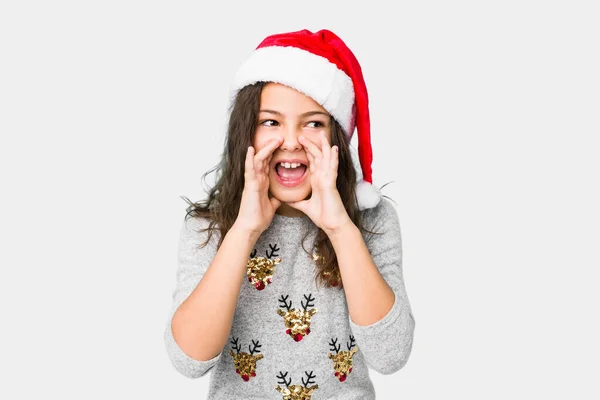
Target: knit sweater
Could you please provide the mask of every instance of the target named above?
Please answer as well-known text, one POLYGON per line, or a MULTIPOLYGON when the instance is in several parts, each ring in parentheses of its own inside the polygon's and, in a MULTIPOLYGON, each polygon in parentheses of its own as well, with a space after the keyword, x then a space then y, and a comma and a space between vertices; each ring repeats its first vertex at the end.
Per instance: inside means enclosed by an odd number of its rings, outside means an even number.
POLYGON ((376 207, 363 211, 365 228, 382 234, 363 233, 364 240, 375 264, 395 295, 393 306, 383 318, 368 326, 357 325, 350 319, 344 288, 316 286, 315 279, 316 261, 312 254, 312 244, 318 229, 308 217, 288 217, 275 214, 269 228, 260 236, 249 259, 246 276, 240 291, 227 344, 220 354, 208 361, 195 360, 184 353, 172 336, 171 322, 174 312, 195 288, 216 254, 218 235, 214 235, 207 246, 199 248, 207 233, 198 233, 199 229, 208 225, 208 220, 191 218, 184 222, 180 233, 176 287, 173 293, 173 302, 164 336, 168 356, 177 371, 190 378, 199 378, 211 371, 208 399, 285 399, 324 399, 363 400, 376 399, 368 368, 383 374, 394 373, 404 366, 411 353, 415 323, 403 281, 401 232, 396 209, 384 197, 376 207))

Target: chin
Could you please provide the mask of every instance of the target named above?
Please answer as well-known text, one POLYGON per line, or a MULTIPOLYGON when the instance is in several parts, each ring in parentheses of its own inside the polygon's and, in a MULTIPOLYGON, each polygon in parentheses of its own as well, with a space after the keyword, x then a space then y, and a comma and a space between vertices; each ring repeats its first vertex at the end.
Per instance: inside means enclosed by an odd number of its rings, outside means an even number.
POLYGON ((284 203, 301 201, 309 198, 311 193, 311 188, 304 185, 297 187, 292 188, 280 186, 276 181, 275 183, 271 182, 269 190, 272 196, 284 203))

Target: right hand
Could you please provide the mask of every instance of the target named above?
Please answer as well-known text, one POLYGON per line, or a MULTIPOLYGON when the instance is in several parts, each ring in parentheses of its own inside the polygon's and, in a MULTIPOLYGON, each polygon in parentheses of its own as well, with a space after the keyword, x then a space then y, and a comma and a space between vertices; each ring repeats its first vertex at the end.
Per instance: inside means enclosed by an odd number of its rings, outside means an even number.
POLYGON ((274 152, 280 145, 282 140, 279 138, 271 141, 256 154, 253 146, 249 146, 246 156, 245 163, 245 182, 239 212, 235 224, 237 226, 248 231, 253 234, 259 235, 268 228, 277 209, 282 204, 279 200, 273 197, 269 198, 269 184, 270 162, 274 152))

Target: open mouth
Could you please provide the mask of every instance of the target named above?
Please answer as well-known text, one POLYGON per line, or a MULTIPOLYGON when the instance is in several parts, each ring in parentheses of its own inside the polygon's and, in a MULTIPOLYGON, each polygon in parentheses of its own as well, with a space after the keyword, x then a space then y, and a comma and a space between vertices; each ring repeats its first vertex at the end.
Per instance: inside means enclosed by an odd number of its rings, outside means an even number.
POLYGON ((295 186, 299 184, 303 181, 307 174, 307 163, 302 160, 293 159, 295 160, 288 160, 278 161, 275 165, 274 169, 275 169, 276 176, 281 185, 289 187, 295 186))

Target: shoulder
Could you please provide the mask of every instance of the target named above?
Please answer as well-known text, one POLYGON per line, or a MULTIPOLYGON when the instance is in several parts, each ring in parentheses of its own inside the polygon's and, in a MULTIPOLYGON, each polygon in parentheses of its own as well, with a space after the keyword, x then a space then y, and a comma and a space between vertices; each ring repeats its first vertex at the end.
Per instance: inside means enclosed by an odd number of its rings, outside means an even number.
POLYGON ((395 204, 389 199, 382 197, 376 207, 362 211, 362 226, 361 233, 366 244, 371 252, 375 252, 377 247, 386 246, 398 246, 401 240, 401 232, 398 214, 395 204))
POLYGON ((198 231, 203 230, 209 227, 211 220, 207 218, 189 215, 187 213, 182 220, 183 225, 182 229, 189 231, 198 231))
POLYGON ((211 229, 211 220, 207 218, 188 215, 186 215, 181 222, 180 237, 180 244, 190 246, 192 245, 197 248, 197 246, 207 242, 210 237, 210 243, 214 246, 219 241, 220 233, 218 226, 214 225, 211 229))
POLYGON ((368 229, 372 229, 383 224, 390 223, 398 223, 398 213, 395 204, 387 198, 383 197, 375 207, 363 210, 362 215, 363 225, 368 229))

